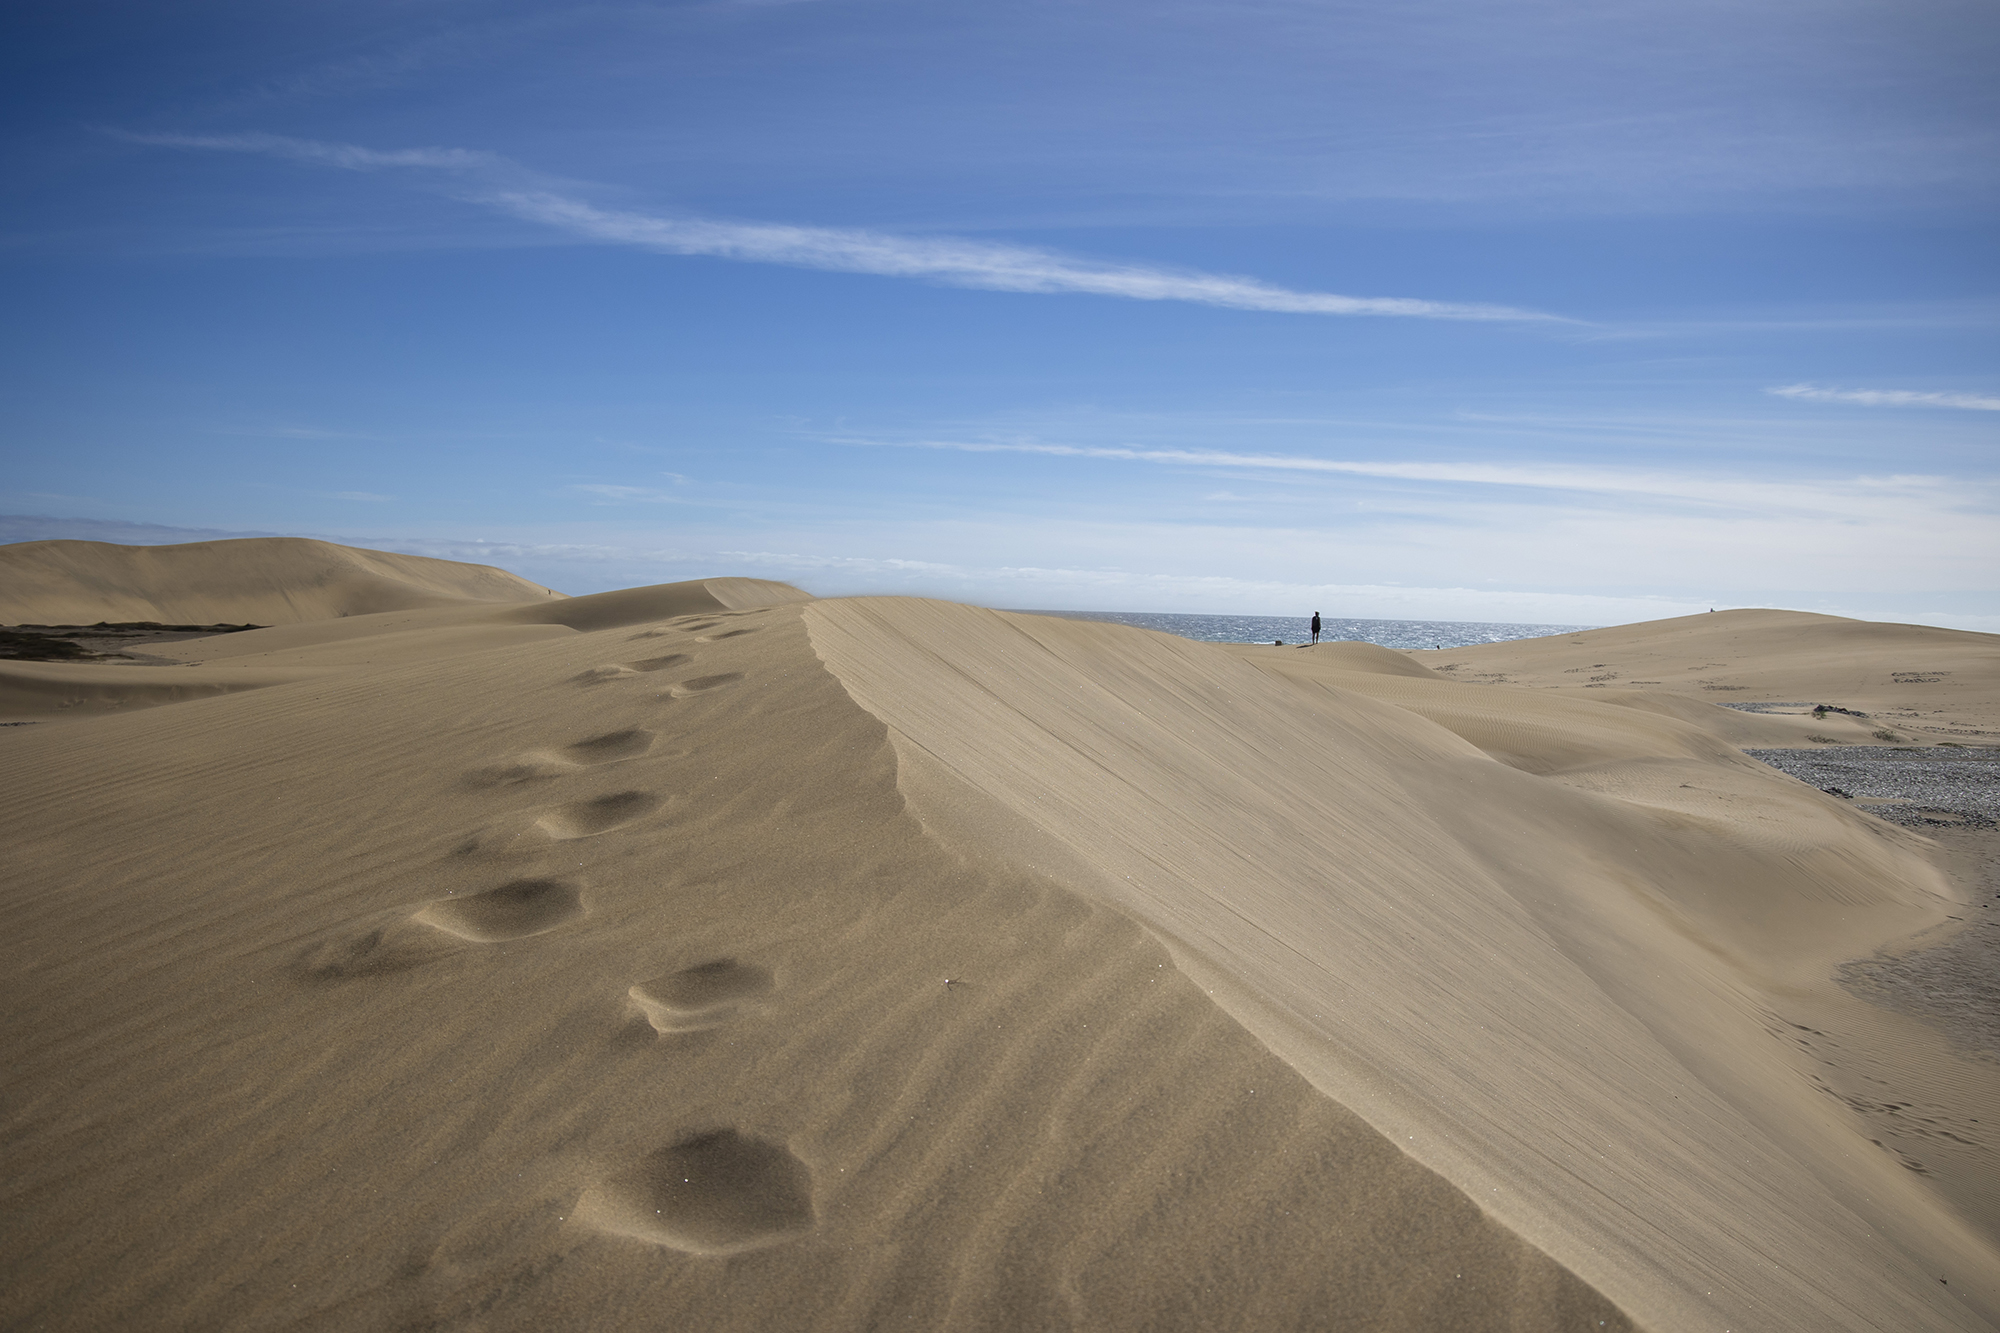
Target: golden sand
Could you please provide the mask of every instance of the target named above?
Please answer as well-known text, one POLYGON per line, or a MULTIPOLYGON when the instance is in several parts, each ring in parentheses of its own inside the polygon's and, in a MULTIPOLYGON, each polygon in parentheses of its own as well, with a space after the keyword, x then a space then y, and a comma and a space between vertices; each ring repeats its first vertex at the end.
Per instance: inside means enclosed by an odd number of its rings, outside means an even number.
MULTIPOLYGON (((815 602, 781 584, 730 578, 570 599, 473 582, 444 600, 157 647, 186 665, 47 664, 4 669, 6 822, 4 1323, 9 1327, 615 1329, 1978 1329, 2000 1310, 1994 1219, 1968 1203, 1996 1179, 1983 1112, 2000 1103, 1997 1069, 1832 984, 1836 963, 1946 922, 1964 898, 1927 843, 1743 757, 1763 721, 1688 694, 1481 686, 1364 644, 1298 651, 1197 644, 1133 629, 889 597, 815 602), (1871 1141, 1882 1114, 1934 1122, 1929 1175, 1871 1141)), ((148 587, 160 619, 256 620, 224 595, 148 587)), ((1959 717, 1997 698, 1990 649, 1952 659, 1959 717)), ((1735 670, 1783 656, 1745 631, 1735 670)))

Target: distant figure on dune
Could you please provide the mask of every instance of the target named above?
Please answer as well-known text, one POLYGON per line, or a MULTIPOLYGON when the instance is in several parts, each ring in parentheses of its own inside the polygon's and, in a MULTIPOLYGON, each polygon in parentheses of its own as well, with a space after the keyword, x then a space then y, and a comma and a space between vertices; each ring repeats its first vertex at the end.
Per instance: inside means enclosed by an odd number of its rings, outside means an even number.
POLYGON ((1311 643, 1316 645, 1319 640, 1322 626, 1320 614, 1316 611, 1312 616, 1310 623, 1311 643))

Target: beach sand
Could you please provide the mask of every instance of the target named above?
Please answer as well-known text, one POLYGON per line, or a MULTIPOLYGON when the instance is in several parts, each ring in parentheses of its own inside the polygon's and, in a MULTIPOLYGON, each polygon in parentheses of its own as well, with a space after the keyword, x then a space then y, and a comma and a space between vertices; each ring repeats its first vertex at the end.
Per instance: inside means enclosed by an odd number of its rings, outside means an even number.
MULTIPOLYGON (((1722 728, 1792 726, 1661 694, 1651 705, 1463 682, 1366 644, 1301 651, 1201 645, 1139 630, 894 597, 815 601, 778 583, 719 579, 564 600, 530 585, 150 647, 176 665, 10 664, 5 669, 5 1020, 1 1324, 25 1328, 886 1329, 1978 1329, 2000 1312, 1991 1118, 2000 1071, 1926 1018, 1843 989, 1836 968, 1965 916, 1968 883, 1936 845, 1745 758, 1722 728)), ((147 586, 156 620, 257 621, 220 592, 147 586)))

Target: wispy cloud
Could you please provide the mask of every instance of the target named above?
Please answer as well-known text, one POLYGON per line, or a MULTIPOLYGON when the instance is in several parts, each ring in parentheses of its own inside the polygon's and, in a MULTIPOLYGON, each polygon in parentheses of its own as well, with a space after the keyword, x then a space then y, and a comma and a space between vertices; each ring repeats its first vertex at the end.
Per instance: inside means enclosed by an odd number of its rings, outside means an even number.
POLYGON ((452 148, 421 148, 394 150, 375 150, 357 146, 259 133, 213 136, 170 134, 147 134, 113 131, 114 136, 129 142, 154 146, 252 153, 361 171, 398 168, 466 171, 508 167, 512 164, 498 155, 481 151, 452 148))
POLYGON ((1558 317, 1504 307, 1448 303, 1406 298, 1369 298, 1285 289, 1244 277, 1083 260, 1044 250, 951 238, 908 237, 860 230, 667 218, 601 209, 551 192, 507 192, 485 199, 519 217, 564 228, 594 239, 682 255, 699 255, 838 271, 931 279, 958 286, 1028 293, 1081 293, 1141 300, 1174 301, 1279 313, 1404 316, 1458 320, 1549 321, 1558 317))
POLYGON ((1860 389, 1854 390, 1821 387, 1808 384, 1795 384, 1766 389, 1772 395, 1799 400, 1851 403, 1868 406, 1900 406, 1933 407, 1988 411, 2000 411, 2000 397, 1963 393, 1860 389))
POLYGON ((1449 320, 1576 323, 1559 316, 1508 307, 1397 297, 1363 297, 1283 288, 1251 277, 1079 258, 1044 249, 948 237, 918 237, 856 229, 664 216, 603 208, 536 182, 534 174, 496 154, 453 148, 382 150, 263 134, 217 136, 124 134, 128 141, 177 148, 256 153, 359 171, 412 168, 450 173, 459 179, 451 192, 461 199, 595 241, 672 254, 935 281, 952 286, 1023 293, 1096 295, 1147 301, 1170 301, 1272 313, 1407 317, 1449 320))
POLYGON ((1773 481, 1699 473, 1602 469, 1559 465, 1326 459, 1308 456, 1246 453, 1218 450, 1074 445, 1042 442, 892 441, 845 437, 836 442, 860 446, 934 449, 970 453, 1006 453, 1126 461, 1150 464, 1328 474, 1427 483, 1555 491, 1678 502, 1769 512, 1778 510, 1829 515, 1873 515, 1910 506, 1955 508, 1989 503, 1988 488, 1945 477, 1901 474, 1837 479, 1773 481))

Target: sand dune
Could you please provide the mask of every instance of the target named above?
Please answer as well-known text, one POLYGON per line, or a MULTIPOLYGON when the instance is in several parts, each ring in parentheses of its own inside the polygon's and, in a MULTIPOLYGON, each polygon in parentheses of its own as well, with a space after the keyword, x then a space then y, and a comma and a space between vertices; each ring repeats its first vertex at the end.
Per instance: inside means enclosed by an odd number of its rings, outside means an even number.
MULTIPOLYGON (((1611 693, 1632 689, 1707 701, 1824 703, 1869 713, 1869 723, 1832 713, 1810 729, 1846 744, 1865 744, 1883 726, 1905 733, 1897 742, 1950 740, 1982 746, 2000 741, 2000 636, 1913 625, 1866 622, 1809 613, 1767 610, 1734 610, 1551 637, 1420 654, 1426 663, 1458 680, 1611 693)), ((1802 737, 1770 744, 1804 744, 1802 737)))
MULTIPOLYGON (((783 604, 806 597, 791 586, 758 579, 723 578, 570 598, 553 594, 533 600, 457 601, 369 613, 344 613, 244 632, 152 646, 148 654, 174 666, 129 666, 101 663, 0 663, 0 720, 27 720, 123 711, 314 678, 333 670, 435 662, 446 657, 551 639, 640 619, 783 604)), ((282 577, 283 567, 265 564, 262 548, 247 553, 270 578, 282 577)), ((172 606, 245 607, 244 602, 169 600, 172 606)), ((457 579, 465 586, 480 586, 481 566, 465 566, 457 579)), ((293 606, 311 605, 313 597, 286 592, 280 599, 293 606)), ((193 548, 110 548, 116 550, 179 551, 193 548)), ((35 543, 42 546, 96 543, 35 543)))
POLYGON ((241 692, 0 729, 6 809, 4 1251, 0 1322, 23 1327, 614 1329, 1945 1329, 1989 1327, 1999 1302, 1991 1197, 1993 1073, 1914 1020, 1861 1005, 1828 981, 1833 963, 1945 920, 1959 893, 1916 839, 1762 767, 1688 719, 1579 696, 1458 684, 1381 649, 1255 655, 1134 630, 894 598, 814 603, 780 584, 714 580, 541 604, 403 610, 167 645, 193 666, 79 670, 299 672, 241 692))
POLYGON ((256 538, 149 547, 66 540, 0 545, 0 624, 93 624, 99 621, 274 625, 411 608, 548 600, 562 596, 494 567, 368 550, 299 538, 256 538))
MULTIPOLYGON (((1121 903, 1178 946, 1177 956, 1246 1025, 1312 1079, 1645 1322, 1671 1327, 1979 1327, 1995 1308, 1993 1231, 1957 1216, 1847 1118, 1826 1088, 1881 1074, 1828 1068, 1773 1033, 1837 1031, 1858 1045, 1922 1041, 1924 1069, 1895 1071, 1949 1102, 1959 1132, 2000 1092, 2000 1079, 1845 997, 1826 980, 1834 961, 1941 920, 1954 899, 1908 838, 1751 761, 1687 724, 1588 702, 1524 696, 1512 720, 1498 692, 1377 672, 1347 673, 1392 696, 1425 689, 1468 696, 1443 723, 1324 684, 1308 694, 1231 653, 1124 629, 918 603, 839 601, 808 610, 817 643, 858 699, 890 724, 907 765, 940 768, 950 780, 915 808, 969 840, 1004 844, 1121 903)), ((1980 1145, 1957 1163, 1992 1181, 1992 1151, 1980 1145)), ((1281 672, 1311 654, 1261 656, 1281 672)))

